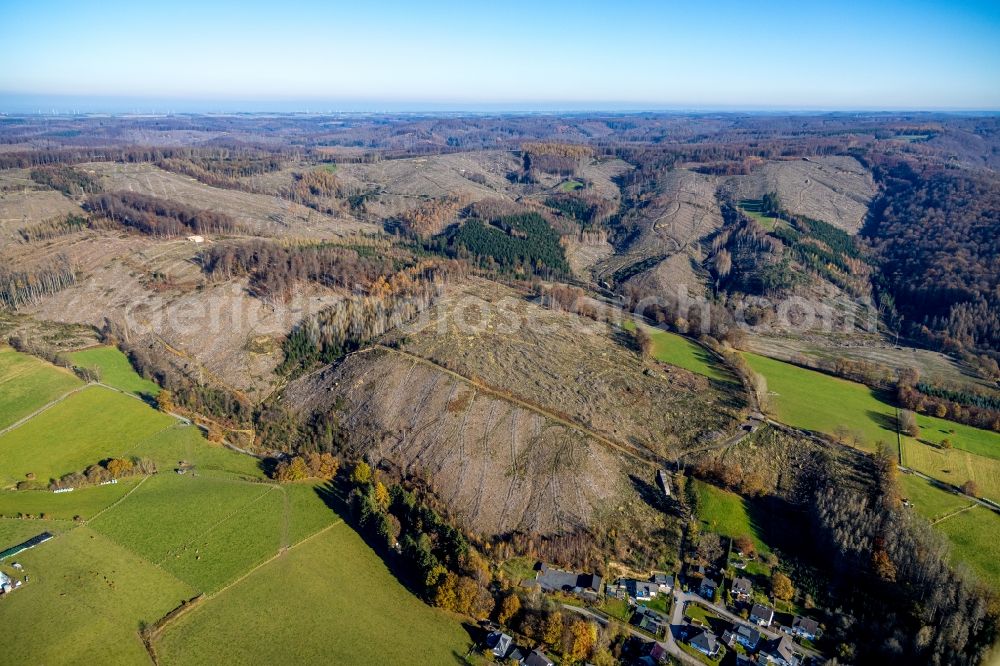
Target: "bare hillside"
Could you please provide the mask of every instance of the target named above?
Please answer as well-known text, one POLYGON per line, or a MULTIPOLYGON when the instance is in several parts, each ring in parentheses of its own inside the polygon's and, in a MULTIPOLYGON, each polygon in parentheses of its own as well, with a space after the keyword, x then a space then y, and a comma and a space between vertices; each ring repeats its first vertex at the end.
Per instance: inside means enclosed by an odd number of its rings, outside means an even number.
POLYGON ((787 161, 769 162, 751 175, 733 177, 726 182, 724 190, 735 199, 758 199, 770 192, 776 192, 783 207, 793 214, 806 216, 826 222, 851 233, 856 233, 863 222, 870 202, 875 193, 875 184, 871 175, 855 158, 844 156, 826 156, 787 161))
POLYGON ((302 205, 290 202, 276 197, 208 186, 192 178, 162 170, 150 164, 103 163, 80 164, 79 169, 100 177, 102 185, 106 191, 126 191, 178 201, 197 208, 225 213, 239 221, 255 235, 312 239, 375 232, 377 227, 348 218, 324 215, 302 205))
POLYGON ((345 424, 355 443, 372 460, 425 476, 465 527, 485 535, 521 531, 545 534, 566 532, 589 525, 596 512, 615 503, 615 498, 632 492, 625 470, 631 466, 620 454, 563 425, 555 423, 536 412, 480 391, 453 375, 386 349, 353 355, 342 364, 292 383, 285 391, 282 401, 291 408, 306 411, 330 409, 335 399, 344 401, 345 424))

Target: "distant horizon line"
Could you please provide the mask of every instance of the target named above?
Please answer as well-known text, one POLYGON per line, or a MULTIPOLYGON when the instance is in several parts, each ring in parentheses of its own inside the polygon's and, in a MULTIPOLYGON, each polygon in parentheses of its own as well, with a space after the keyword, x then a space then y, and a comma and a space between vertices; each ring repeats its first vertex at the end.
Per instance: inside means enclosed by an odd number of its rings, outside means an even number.
POLYGON ((1000 107, 852 105, 764 104, 729 103, 725 104, 669 103, 612 100, 608 101, 531 100, 501 101, 394 99, 246 98, 153 97, 116 95, 85 96, 69 94, 35 94, 0 91, 0 114, 10 116, 97 115, 180 115, 184 114, 215 115, 279 113, 313 115, 357 113, 377 114, 464 113, 478 114, 489 113, 561 114, 582 113, 736 113, 821 114, 826 113, 999 114, 1000 107))

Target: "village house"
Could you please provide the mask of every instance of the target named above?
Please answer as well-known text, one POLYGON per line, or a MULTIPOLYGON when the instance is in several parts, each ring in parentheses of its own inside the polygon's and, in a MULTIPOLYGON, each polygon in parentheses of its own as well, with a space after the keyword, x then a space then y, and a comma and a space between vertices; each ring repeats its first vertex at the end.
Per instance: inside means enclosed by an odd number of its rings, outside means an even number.
POLYGON ((776 666, 799 666, 800 662, 800 656, 794 652, 794 644, 788 636, 781 636, 780 638, 769 641, 762 647, 758 659, 758 663, 762 666, 765 664, 776 666))
POLYGON ((532 651, 529 655, 520 662, 524 666, 554 666, 554 662, 543 653, 537 649, 532 651))
POLYGON ((718 655, 721 645, 713 633, 706 629, 696 629, 693 633, 688 636, 687 642, 693 648, 712 658, 718 655))
POLYGON ((486 649, 498 659, 506 659, 514 647, 513 638, 505 633, 498 631, 494 631, 487 635, 485 642, 486 649))
POLYGON ((796 636, 810 640, 815 640, 820 633, 818 622, 814 619, 796 616, 793 621, 791 628, 791 633, 796 636))
POLYGON ((734 635, 736 642, 751 651, 755 650, 760 642, 761 638, 760 632, 756 629, 746 625, 740 624, 734 635))
POLYGON ((774 610, 770 607, 759 604, 754 604, 749 615, 749 620, 757 625, 765 627, 770 627, 773 621, 774 615, 774 610))
POLYGON ((700 587, 699 593, 702 597, 710 601, 714 600, 716 591, 719 585, 713 580, 707 577, 702 580, 700 587))
POLYGON ((559 591, 573 594, 590 599, 595 599, 603 593, 603 582, 601 576, 596 574, 571 572, 552 568, 541 562, 537 566, 538 573, 534 582, 543 590, 549 592, 559 591))
POLYGON ((753 591, 753 587, 751 582, 748 578, 742 577, 738 577, 733 582, 731 589, 732 594, 735 599, 739 601, 745 601, 750 599, 753 591))

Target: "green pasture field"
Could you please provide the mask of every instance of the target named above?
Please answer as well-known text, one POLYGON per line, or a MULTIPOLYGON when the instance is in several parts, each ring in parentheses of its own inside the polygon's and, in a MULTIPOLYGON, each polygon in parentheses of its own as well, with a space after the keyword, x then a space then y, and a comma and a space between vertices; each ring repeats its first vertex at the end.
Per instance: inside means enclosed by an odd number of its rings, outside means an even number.
MULTIPOLYGON (((284 544, 285 504, 281 489, 273 488, 244 508, 183 545, 174 548, 162 564, 164 568, 200 591, 212 593, 277 553, 284 544)), ((327 508, 325 513, 332 516, 332 512, 327 508)))
MULTIPOLYGON (((694 372, 716 380, 727 382, 735 382, 734 378, 706 349, 694 342, 680 335, 640 323, 650 335, 653 341, 653 357, 658 361, 694 372)), ((630 332, 635 331, 636 323, 631 320, 625 320, 622 325, 623 329, 630 332)))
POLYGON ((88 466, 109 457, 130 455, 138 443, 175 423, 175 419, 150 408, 140 400, 100 386, 92 386, 84 389, 0 437, 0 484, 12 484, 24 479, 28 473, 34 473, 39 481, 59 477, 66 473, 83 470, 88 466))
POLYGON ((141 377, 134 369, 125 354, 115 347, 109 346, 101 346, 75 352, 68 354, 73 364, 80 367, 89 368, 95 367, 99 369, 101 383, 138 395, 146 395, 155 397, 161 389, 156 383, 141 377))
POLYGON ((199 476, 212 476, 263 480, 265 476, 257 459, 231 450, 221 445, 211 443, 206 440, 200 430, 195 426, 178 423, 172 427, 162 431, 145 440, 132 451, 133 455, 148 458, 154 461, 161 472, 171 472, 182 463, 192 466, 199 476))
MULTIPOLYGON (((0 518, 0 550, 4 550, 42 533, 47 532, 55 534, 71 529, 75 524, 68 521, 44 520, 28 520, 0 518)), ((0 561, 0 567, 6 568, 12 560, 0 561)))
MULTIPOLYGON (((896 408, 876 391, 864 385, 746 352, 745 356, 752 369, 766 377, 776 418, 792 426, 833 435, 842 426, 852 433, 851 443, 866 451, 873 451, 878 439, 895 446, 896 408)), ((946 482, 960 485, 970 478, 976 480, 986 497, 1000 498, 1000 434, 920 414, 916 418, 921 430, 919 438, 902 437, 904 465, 946 482), (951 441, 953 448, 945 451, 939 443, 946 438, 951 441)))
POLYGON ((158 565, 183 552, 187 545, 196 541, 237 513, 246 510, 253 502, 274 489, 269 485, 227 480, 202 476, 178 475, 168 471, 151 477, 122 503, 91 522, 90 527, 158 565))
POLYGON ((195 591, 166 572, 86 527, 79 527, 17 556, 31 580, 0 603, 3 630, 0 635, 0 662, 14 664, 149 664, 149 659, 138 635, 141 622, 152 623, 174 608, 183 600, 194 596, 195 591))
POLYGON ((583 183, 575 180, 567 180, 559 185, 561 192, 572 192, 579 189, 583 188, 583 183))
POLYGON ((924 479, 912 474, 903 474, 899 476, 902 495, 912 503, 915 511, 922 516, 932 521, 971 505, 971 501, 957 494, 936 487, 924 479))
POLYGON ((80 488, 70 493, 53 493, 46 490, 0 491, 0 516, 15 517, 19 514, 38 516, 44 513, 49 520, 73 520, 77 515, 88 520, 123 497, 141 481, 140 476, 126 479, 122 479, 116 484, 80 488))
POLYGON ((378 557, 347 524, 337 524, 278 557, 169 625, 155 647, 160 661, 165 666, 212 663, 386 664, 409 665, 462 663, 471 641, 456 618, 424 604, 401 586, 378 557))
POLYGON ((953 555, 957 560, 966 564, 986 582, 995 589, 1000 590, 1000 539, 995 538, 1000 532, 1000 517, 992 511, 981 506, 977 506, 969 510, 947 518, 934 526, 947 536, 953 547, 953 555))
POLYGON ((767 553, 771 550, 761 537, 757 529, 752 522, 748 512, 745 499, 736 493, 721 489, 697 479, 690 479, 694 483, 699 500, 698 515, 705 529, 730 538, 746 535, 752 539, 759 553, 767 553))
POLYGON ((82 381, 69 371, 55 366, 33 356, 18 352, 7 346, 0 344, 0 430, 7 427, 68 392, 83 385, 82 381))

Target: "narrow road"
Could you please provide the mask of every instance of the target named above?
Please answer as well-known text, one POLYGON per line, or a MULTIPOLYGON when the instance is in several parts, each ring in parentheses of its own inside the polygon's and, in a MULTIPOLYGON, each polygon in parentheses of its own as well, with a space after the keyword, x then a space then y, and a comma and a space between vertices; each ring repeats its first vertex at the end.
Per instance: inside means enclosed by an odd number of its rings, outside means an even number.
MULTIPOLYGON (((655 641, 660 645, 672 656, 681 662, 690 666, 705 666, 702 662, 685 652, 676 644, 673 634, 674 626, 668 628, 665 641, 655 641)), ((587 608, 563 604, 564 608, 572 612, 592 618, 602 626, 606 626, 612 619, 600 612, 587 608)), ((648 635, 623 622, 616 619, 630 634, 646 641, 652 640, 648 635)))

